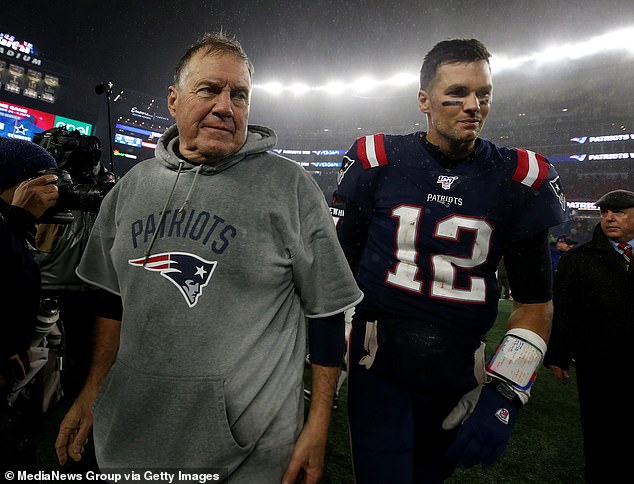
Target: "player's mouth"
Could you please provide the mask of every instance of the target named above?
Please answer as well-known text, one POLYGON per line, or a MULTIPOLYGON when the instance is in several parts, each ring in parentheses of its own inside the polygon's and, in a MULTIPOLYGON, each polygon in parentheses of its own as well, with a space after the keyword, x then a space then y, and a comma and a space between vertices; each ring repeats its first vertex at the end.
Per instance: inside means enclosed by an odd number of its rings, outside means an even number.
POLYGON ((476 129, 480 126, 481 122, 479 119, 475 118, 471 118, 459 121, 460 125, 466 128, 472 129, 476 129))

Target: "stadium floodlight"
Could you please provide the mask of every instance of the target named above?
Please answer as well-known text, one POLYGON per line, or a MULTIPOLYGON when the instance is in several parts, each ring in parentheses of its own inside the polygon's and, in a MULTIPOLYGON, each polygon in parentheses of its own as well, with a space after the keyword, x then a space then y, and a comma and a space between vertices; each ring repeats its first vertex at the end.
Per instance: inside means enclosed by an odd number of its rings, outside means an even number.
POLYGON ((288 90, 294 94, 296 96, 301 96, 303 95, 312 89, 309 85, 300 82, 296 82, 288 87, 288 90))
POLYGON ((587 40, 575 43, 567 43, 560 45, 547 47, 540 51, 528 55, 515 57, 511 58, 503 55, 493 55, 491 59, 491 64, 493 72, 500 72, 504 70, 517 69, 523 65, 531 62, 540 63, 554 63, 563 60, 575 60, 615 50, 626 50, 634 55, 634 44, 631 40, 634 36, 634 27, 629 27, 593 37, 587 40))
POLYGON ((281 94, 284 90, 284 86, 279 82, 269 82, 269 83, 257 85, 254 85, 254 88, 259 88, 272 95, 276 96, 281 94))
POLYGON ((341 94, 345 91, 347 86, 344 82, 338 81, 332 81, 316 89, 322 90, 331 95, 337 95, 341 94))
POLYGON ((385 81, 388 85, 396 87, 404 87, 413 84, 419 83, 419 76, 412 73, 403 72, 395 75, 391 77, 385 81))
POLYGON ((366 93, 370 91, 376 87, 380 83, 373 78, 369 76, 365 76, 358 79, 350 84, 350 88, 357 93, 366 93))
MULTIPOLYGON (((517 69, 527 64, 554 64, 559 61, 566 60, 574 60, 607 52, 620 50, 634 56, 634 26, 619 29, 578 42, 572 42, 546 47, 540 50, 522 55, 509 56, 502 53, 494 53, 490 60, 492 71, 496 73, 517 69)), ((272 82, 260 85, 253 85, 257 89, 262 89, 271 94, 278 95, 285 91, 289 91, 296 96, 300 96, 312 91, 322 91, 330 95, 338 95, 349 90, 353 94, 365 94, 377 88, 384 86, 396 88, 407 87, 418 82, 418 73, 401 72, 383 80, 377 80, 368 75, 349 83, 334 80, 322 86, 311 86, 301 82, 297 82, 291 85, 284 85, 278 82, 272 82)))

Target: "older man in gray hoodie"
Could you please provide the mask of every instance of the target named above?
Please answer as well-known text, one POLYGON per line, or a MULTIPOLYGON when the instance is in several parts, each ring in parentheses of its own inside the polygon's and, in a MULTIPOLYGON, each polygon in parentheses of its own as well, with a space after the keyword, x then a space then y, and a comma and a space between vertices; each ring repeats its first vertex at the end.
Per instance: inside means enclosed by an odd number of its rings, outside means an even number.
POLYGON ((176 122, 161 138, 154 158, 136 165, 107 195, 77 273, 84 281, 104 289, 104 299, 122 300, 121 314, 104 311, 96 326, 95 358, 85 387, 63 421, 56 446, 60 462, 79 458, 93 419, 96 454, 100 469, 210 469, 231 482, 293 482, 302 471, 310 482, 317 482, 322 474, 331 404, 344 347, 344 312, 362 299, 340 248, 325 200, 315 181, 297 163, 271 153, 277 137, 269 128, 247 125, 253 68, 240 44, 221 35, 208 35, 188 50, 177 66, 167 105, 176 122), (305 344, 305 317, 309 318, 309 347, 313 364, 312 399, 308 420, 304 423, 302 391, 305 344))

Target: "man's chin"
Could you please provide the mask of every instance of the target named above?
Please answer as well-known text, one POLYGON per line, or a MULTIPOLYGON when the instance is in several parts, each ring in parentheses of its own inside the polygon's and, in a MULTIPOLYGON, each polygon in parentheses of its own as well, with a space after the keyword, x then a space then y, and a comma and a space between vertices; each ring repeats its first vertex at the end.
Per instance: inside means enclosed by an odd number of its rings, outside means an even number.
POLYGON ((212 144, 190 150, 182 150, 182 155, 190 161, 198 163, 212 163, 223 159, 237 152, 240 149, 235 144, 217 143, 212 144))

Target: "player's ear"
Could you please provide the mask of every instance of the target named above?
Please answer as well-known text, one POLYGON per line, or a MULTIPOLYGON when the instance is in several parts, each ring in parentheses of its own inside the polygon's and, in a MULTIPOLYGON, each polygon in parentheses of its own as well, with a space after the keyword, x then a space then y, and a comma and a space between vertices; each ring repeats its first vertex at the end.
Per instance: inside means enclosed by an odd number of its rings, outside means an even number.
POLYGON ((428 113, 430 110, 430 105, 431 103, 429 95, 427 91, 421 88, 418 93, 418 103, 420 111, 424 113, 428 113))

